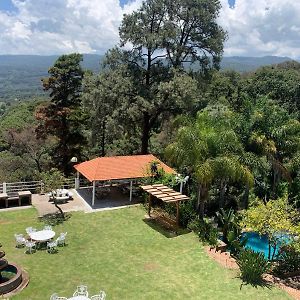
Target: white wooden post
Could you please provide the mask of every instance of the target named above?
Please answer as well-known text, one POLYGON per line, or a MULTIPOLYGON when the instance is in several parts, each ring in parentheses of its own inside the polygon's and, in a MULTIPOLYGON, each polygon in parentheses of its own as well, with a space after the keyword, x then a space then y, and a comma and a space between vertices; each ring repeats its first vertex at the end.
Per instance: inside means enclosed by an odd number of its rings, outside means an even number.
POLYGON ((7 186, 6 182, 3 182, 3 193, 7 193, 7 186))
POLYGON ((96 181, 93 181, 93 185, 92 198, 92 206, 94 206, 95 199, 95 195, 96 181))
POLYGON ((132 200, 132 192, 133 182, 131 179, 130 184, 130 203, 132 200))
POLYGON ((79 173, 77 170, 75 180, 75 189, 79 189, 80 187, 80 182, 79 173))
POLYGON ((183 187, 183 180, 181 180, 180 185, 180 192, 182 195, 183 187))

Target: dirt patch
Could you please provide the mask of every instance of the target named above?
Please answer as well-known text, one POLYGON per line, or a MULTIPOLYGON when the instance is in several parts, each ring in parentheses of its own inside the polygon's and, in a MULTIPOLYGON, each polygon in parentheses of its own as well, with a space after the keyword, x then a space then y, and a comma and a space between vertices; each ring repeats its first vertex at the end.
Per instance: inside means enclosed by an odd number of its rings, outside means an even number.
POLYGON ((154 271, 158 269, 159 267, 160 266, 154 263, 146 263, 144 266, 144 270, 147 271, 154 271))

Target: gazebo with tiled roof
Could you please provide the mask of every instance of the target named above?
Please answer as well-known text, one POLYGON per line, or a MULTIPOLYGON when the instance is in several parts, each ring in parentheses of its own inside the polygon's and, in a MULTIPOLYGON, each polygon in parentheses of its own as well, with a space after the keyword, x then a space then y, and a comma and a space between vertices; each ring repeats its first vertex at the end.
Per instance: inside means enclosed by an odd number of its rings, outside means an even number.
POLYGON ((90 181, 93 185, 92 202, 92 206, 94 206, 95 200, 95 191, 97 182, 113 181, 122 180, 130 180, 130 202, 132 199, 132 186, 133 180, 138 179, 149 177, 149 167, 152 162, 157 162, 162 169, 167 173, 176 174, 175 170, 166 165, 152 154, 146 155, 117 156, 107 157, 101 157, 80 163, 74 166, 77 171, 77 178, 81 174, 90 181))

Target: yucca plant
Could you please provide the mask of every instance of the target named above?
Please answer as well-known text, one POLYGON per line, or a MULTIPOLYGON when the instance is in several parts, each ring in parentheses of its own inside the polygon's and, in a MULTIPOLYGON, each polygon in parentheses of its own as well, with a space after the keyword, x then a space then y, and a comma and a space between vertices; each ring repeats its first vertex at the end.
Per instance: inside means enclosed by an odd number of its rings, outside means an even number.
POLYGON ((248 249, 245 249, 239 253, 238 260, 237 258, 237 263, 240 269, 240 276, 242 280, 246 283, 248 283, 256 286, 257 285, 261 284, 263 281, 263 274, 269 271, 270 267, 270 265, 269 261, 267 261, 262 253, 257 253, 252 250, 248 249))

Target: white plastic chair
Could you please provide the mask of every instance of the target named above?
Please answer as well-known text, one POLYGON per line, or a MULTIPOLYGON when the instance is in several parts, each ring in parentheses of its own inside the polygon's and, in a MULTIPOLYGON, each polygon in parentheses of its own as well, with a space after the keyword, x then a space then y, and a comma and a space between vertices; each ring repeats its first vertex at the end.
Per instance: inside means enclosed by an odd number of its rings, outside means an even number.
POLYGON ((50 300, 67 300, 67 298, 65 297, 59 297, 57 293, 54 294, 50 296, 50 300))
POLYGON ((28 227, 27 229, 26 227, 26 231, 28 235, 33 232, 34 232, 38 231, 36 229, 32 227, 28 227))
POLYGON ((24 234, 15 234, 16 246, 17 248, 24 247, 25 243, 25 239, 23 235, 24 234))
POLYGON ((50 225, 45 225, 44 228, 44 230, 52 230, 52 226, 50 225))
POLYGON ((58 299, 58 295, 59 294, 55 293, 50 296, 50 300, 57 300, 58 299))
POLYGON ((57 239, 58 246, 64 246, 66 245, 65 241, 67 234, 67 232, 63 233, 61 233, 59 237, 57 239))
POLYGON ((77 296, 83 296, 88 297, 88 295, 87 286, 81 285, 79 286, 77 286, 77 290, 75 291, 73 295, 74 297, 77 296))
POLYGON ((25 240, 26 251, 24 252, 27 253, 32 254, 33 250, 35 251, 36 249, 36 243, 31 241, 25 240))
POLYGON ((104 291, 100 291, 99 295, 95 295, 91 297, 91 300, 105 300, 106 296, 106 293, 104 291))
POLYGON ((47 242, 47 249, 48 253, 54 253, 58 250, 56 249, 57 245, 57 240, 53 241, 47 242))

